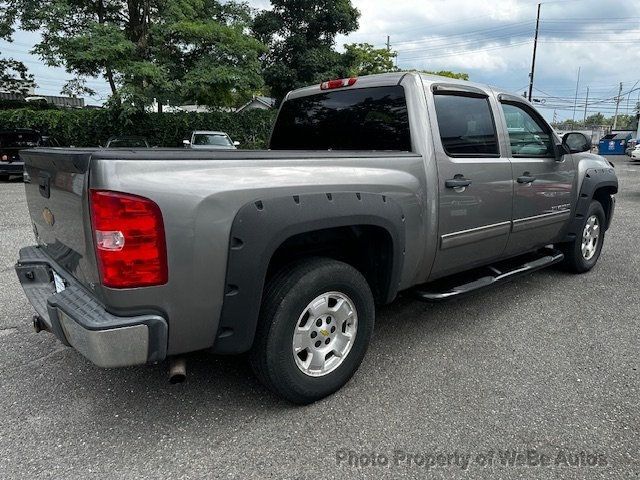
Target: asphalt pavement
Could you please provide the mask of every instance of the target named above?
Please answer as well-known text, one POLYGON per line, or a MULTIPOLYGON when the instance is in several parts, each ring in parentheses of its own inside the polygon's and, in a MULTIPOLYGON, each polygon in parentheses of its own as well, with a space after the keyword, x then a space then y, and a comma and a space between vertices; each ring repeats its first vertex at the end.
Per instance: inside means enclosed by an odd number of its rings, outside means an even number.
POLYGON ((349 384, 331 397, 308 407, 295 407, 274 397, 257 382, 243 358, 214 356, 202 353, 190 356, 187 383, 170 386, 164 365, 102 371, 46 333, 35 334, 31 325, 32 311, 12 270, 20 247, 34 243, 21 182, 0 182, 0 478, 40 479, 137 478, 321 479, 330 478, 638 478, 640 471, 640 164, 631 164, 626 158, 612 157, 621 183, 615 218, 596 269, 579 277, 554 269, 545 270, 460 300, 434 306, 403 298, 379 310, 374 338, 363 365, 349 384))

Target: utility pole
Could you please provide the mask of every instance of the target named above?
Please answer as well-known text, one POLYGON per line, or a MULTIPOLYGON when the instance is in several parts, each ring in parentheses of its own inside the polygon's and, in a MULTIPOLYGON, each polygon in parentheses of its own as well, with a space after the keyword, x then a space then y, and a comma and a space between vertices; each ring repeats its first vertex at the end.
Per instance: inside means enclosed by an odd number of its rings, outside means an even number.
POLYGON ((533 53, 532 64, 530 75, 530 81, 528 95, 528 100, 531 101, 532 99, 532 93, 534 81, 535 66, 536 60, 537 46, 539 31, 539 27, 541 7, 541 3, 539 3, 537 7, 537 12, 536 27, 535 32, 533 53))
POLYGON ((617 129, 618 114, 620 101, 621 101, 621 96, 623 85, 621 81, 619 88, 619 92, 616 101, 616 106, 613 125, 612 129, 615 130, 617 129))
POLYGON ((391 49, 390 38, 389 34, 387 37, 386 48, 387 46, 387 48, 388 53, 391 49))
POLYGON ((636 136, 636 140, 640 139, 640 95, 639 93, 638 101, 636 105, 636 117, 638 121, 637 131, 636 136))
POLYGON ((577 105, 577 101, 579 86, 580 77, 581 67, 579 67, 578 71, 576 87, 574 102, 573 116, 573 120, 575 123, 575 118, 577 105))
POLYGON ((589 98, 589 87, 587 87, 586 96, 585 106, 583 122, 586 126, 587 111, 589 98))

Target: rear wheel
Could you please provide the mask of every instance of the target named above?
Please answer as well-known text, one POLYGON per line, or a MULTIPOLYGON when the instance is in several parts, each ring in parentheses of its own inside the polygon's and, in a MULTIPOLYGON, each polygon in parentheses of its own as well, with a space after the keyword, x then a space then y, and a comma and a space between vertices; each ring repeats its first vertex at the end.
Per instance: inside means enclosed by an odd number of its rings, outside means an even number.
POLYGON ((592 269, 598 261, 604 241, 605 233, 604 229, 606 218, 604 210, 601 204, 597 201, 592 201, 588 211, 583 220, 579 234, 574 241, 560 246, 565 256, 564 265, 567 269, 576 273, 583 273, 592 269))
POLYGON ((373 297, 367 282, 359 271, 347 264, 330 259, 314 258, 286 268, 274 277, 266 287, 255 343, 250 356, 253 369, 261 381, 278 395, 294 403, 303 404, 311 403, 333 393, 347 383, 359 366, 365 354, 373 331, 375 311, 373 297))

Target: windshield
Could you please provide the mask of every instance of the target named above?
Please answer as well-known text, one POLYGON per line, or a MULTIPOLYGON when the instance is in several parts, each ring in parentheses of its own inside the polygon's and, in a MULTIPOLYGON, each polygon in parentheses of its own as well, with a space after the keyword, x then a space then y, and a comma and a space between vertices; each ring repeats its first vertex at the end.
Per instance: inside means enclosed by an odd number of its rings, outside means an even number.
POLYGON ((278 116, 270 143, 271 149, 302 150, 384 150, 411 151, 411 145, 408 113, 403 86, 391 86, 333 91, 289 100, 284 103, 278 116))
POLYGON ((2 132, 0 135, 0 146, 5 147, 17 147, 21 148, 26 147, 35 147, 39 145, 40 135, 34 132, 2 132))
POLYGON ((193 140, 193 145, 204 146, 231 146, 233 145, 231 141, 227 135, 223 134, 195 134, 193 140))

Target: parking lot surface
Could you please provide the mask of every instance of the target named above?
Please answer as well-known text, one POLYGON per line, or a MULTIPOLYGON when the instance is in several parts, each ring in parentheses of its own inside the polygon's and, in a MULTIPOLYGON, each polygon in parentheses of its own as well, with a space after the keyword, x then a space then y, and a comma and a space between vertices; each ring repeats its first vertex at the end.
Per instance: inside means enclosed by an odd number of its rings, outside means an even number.
POLYGON ((331 397, 308 407, 295 407, 275 398, 256 381, 243 358, 216 357, 205 353, 190 356, 187 382, 176 386, 168 384, 165 365, 101 371, 46 333, 34 334, 31 325, 32 311, 12 270, 20 247, 34 243, 21 182, 0 182, 0 478, 236 478, 240 479, 287 478, 637 478, 640 473, 640 165, 612 156, 621 182, 616 215, 598 265, 591 273, 577 277, 552 268, 450 303, 434 305, 403 298, 379 310, 374 339, 362 366, 348 386, 331 397))

